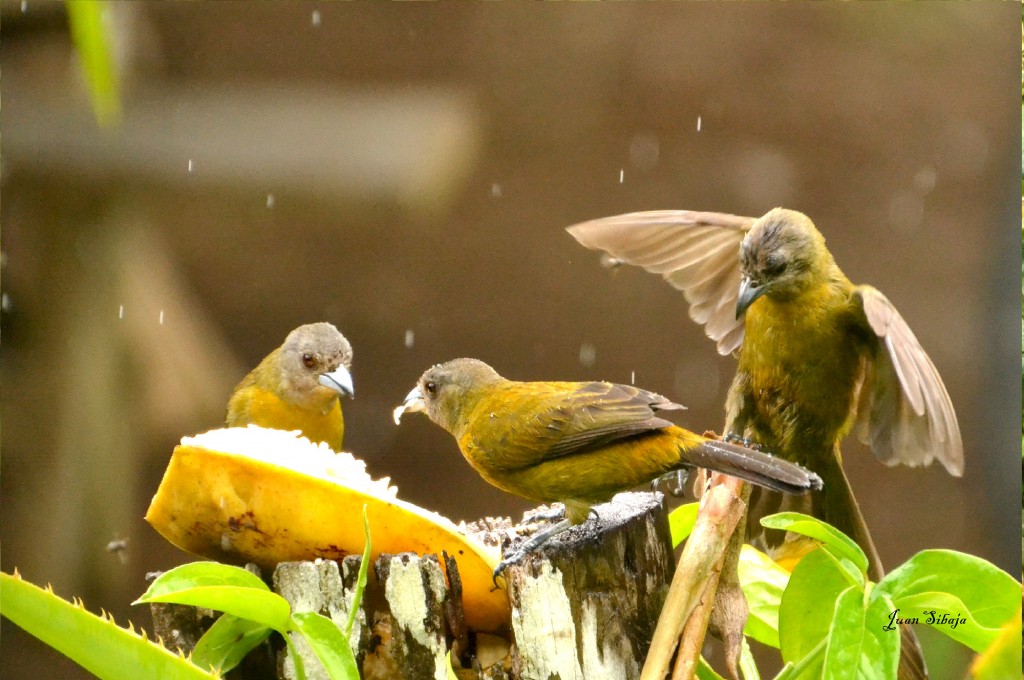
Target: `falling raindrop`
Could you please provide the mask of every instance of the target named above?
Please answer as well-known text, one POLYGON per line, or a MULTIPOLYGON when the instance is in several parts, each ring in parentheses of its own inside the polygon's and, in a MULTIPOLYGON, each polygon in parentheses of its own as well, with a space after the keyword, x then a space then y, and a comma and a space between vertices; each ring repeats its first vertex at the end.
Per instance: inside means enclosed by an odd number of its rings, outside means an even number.
POLYGON ((164 324, 164 316, 165 318, 164 310, 160 310, 159 315, 159 324, 162 325, 164 324))
POLYGON ((492 183, 490 191, 491 198, 500 198, 502 195, 502 186, 498 183, 492 183))
POLYGON ((596 347, 592 344, 588 342, 584 342, 580 347, 579 352, 579 360, 581 364, 586 367, 589 367, 593 366, 596 360, 596 347))
POLYGON ((275 198, 272 193, 268 193, 266 200, 266 207, 269 209, 273 208, 275 203, 275 198))
POLYGON ((635 371, 634 369, 631 373, 631 379, 630 383, 631 385, 635 385, 635 371))
POLYGON ((611 270, 618 269, 625 261, 603 252, 600 257, 600 264, 604 267, 611 270))
POLYGON ((21 13, 23 13, 23 14, 27 12, 27 0, 22 0, 20 4, 21 13))
POLYGON ((937 179, 937 173, 934 167, 930 165, 925 165, 916 173, 913 179, 914 186, 921 194, 926 194, 932 191, 935 187, 937 179))
POLYGON ((193 171, 193 160, 190 158, 187 163, 187 171, 190 175, 193 171))
POLYGON ((624 183, 624 169, 620 169, 619 178, 619 182, 620 184, 624 183))
POLYGON ((118 314, 118 318, 119 320, 123 320, 125 316, 125 308, 123 304, 122 303, 119 307, 118 314))
POLYGON ((405 331, 405 348, 410 349, 413 347, 415 338, 414 337, 414 332, 411 328, 405 331))
POLYGON ((698 116, 696 129, 699 133, 700 132, 702 127, 702 117, 698 116))
POLYGON ((312 26, 316 27, 320 26, 321 22, 321 13, 317 10, 313 10, 311 16, 312 26))

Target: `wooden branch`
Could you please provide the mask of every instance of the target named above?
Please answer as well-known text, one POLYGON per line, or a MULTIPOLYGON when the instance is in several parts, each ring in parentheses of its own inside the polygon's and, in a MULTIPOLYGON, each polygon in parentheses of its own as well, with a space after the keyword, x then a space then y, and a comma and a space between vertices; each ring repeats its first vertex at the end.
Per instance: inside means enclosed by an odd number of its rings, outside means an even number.
MULTIPOLYGON (((724 628, 734 628, 738 625, 741 637, 747 614, 746 602, 736 579, 727 579, 730 560, 730 551, 735 551, 736 559, 742 546, 743 532, 738 532, 734 529, 742 521, 750 486, 736 478, 715 474, 711 476, 711 484, 724 486, 740 499, 741 514, 727 540, 725 553, 711 577, 700 600, 686 622, 681 637, 672 680, 690 679, 695 673, 709 624, 716 621, 724 622, 724 628), (723 601, 721 586, 734 587, 738 590, 723 601), (714 611, 724 607, 726 611, 714 611)), ((727 664, 733 678, 738 678, 737 669, 740 640, 723 640, 726 645, 727 664)), ((733 636, 733 630, 720 630, 718 634, 733 636)))
MULTIPOLYGON (((714 591, 709 589, 709 585, 721 568, 727 544, 743 513, 743 504, 735 490, 729 484, 716 484, 703 497, 695 528, 687 541, 676 569, 668 595, 656 628, 640 680, 661 680, 665 677, 685 623, 702 598, 713 599, 714 591)), ((701 626, 701 637, 706 626, 701 626)))
POLYGON ((558 677, 562 680, 608 678, 629 680, 637 677, 658 612, 664 599, 672 558, 667 519, 660 494, 629 493, 616 496, 611 503, 596 506, 597 521, 590 520, 557 536, 505 572, 512 604, 512 624, 515 640, 512 657, 512 677, 523 680, 558 677))

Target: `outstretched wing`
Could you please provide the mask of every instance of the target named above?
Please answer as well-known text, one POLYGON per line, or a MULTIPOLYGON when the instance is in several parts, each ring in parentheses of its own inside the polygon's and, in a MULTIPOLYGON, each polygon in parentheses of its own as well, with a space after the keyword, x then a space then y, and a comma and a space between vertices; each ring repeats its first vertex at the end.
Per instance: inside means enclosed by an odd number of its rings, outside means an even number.
POLYGON ((938 459, 953 476, 961 476, 963 471, 963 445, 955 413, 949 395, 934 365, 900 314, 884 295, 871 286, 858 286, 854 294, 859 298, 869 325, 877 337, 879 345, 873 359, 866 360, 859 392, 855 430, 859 439, 870 446, 877 457, 887 464, 926 465, 938 459))
POLYGON ((495 403, 516 403, 516 409, 505 412, 497 411, 478 419, 472 435, 482 442, 502 442, 502 461, 489 461, 493 465, 509 469, 528 467, 553 458, 559 458, 589 451, 616 441, 672 426, 671 422, 655 415, 658 410, 676 410, 685 408, 654 393, 634 387, 603 382, 579 383, 522 383, 510 382, 503 389, 508 391, 495 403))
POLYGON ((615 258, 661 275, 674 287, 682 291, 690 307, 689 314, 692 319, 705 327, 706 334, 716 342, 720 354, 729 354, 740 346, 743 336, 743 320, 734 318, 740 275, 738 252, 740 243, 755 221, 755 218, 716 213, 686 211, 651 211, 625 214, 593 220, 568 227, 567 231, 585 247, 605 251, 615 258))

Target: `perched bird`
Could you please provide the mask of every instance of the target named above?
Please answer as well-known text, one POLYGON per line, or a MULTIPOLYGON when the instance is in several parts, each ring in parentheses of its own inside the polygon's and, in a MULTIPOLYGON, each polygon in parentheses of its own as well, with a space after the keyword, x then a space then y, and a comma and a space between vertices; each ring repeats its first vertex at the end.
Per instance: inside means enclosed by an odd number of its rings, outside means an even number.
POLYGON ((821 487, 819 478, 801 467, 760 452, 697 435, 658 416, 657 412, 684 408, 659 395, 636 387, 600 382, 519 382, 507 380, 482 361, 463 357, 428 369, 395 412, 396 424, 404 412, 424 411, 435 422, 455 437, 466 460, 489 483, 511 493, 545 503, 562 502, 566 508, 566 519, 530 541, 510 563, 558 531, 586 520, 591 506, 609 500, 614 494, 648 482, 665 473, 682 468, 697 466, 723 472, 774 490, 797 494, 821 487))
POLYGON ((340 400, 341 395, 354 396, 354 389, 350 371, 353 350, 346 338, 330 323, 321 322, 301 326, 289 333, 283 344, 265 357, 236 387, 229 400, 226 421, 229 427, 251 424, 282 430, 297 430, 314 443, 323 442, 339 453, 342 449, 344 425, 340 400))
MULTIPOLYGON (((871 286, 852 284, 837 266, 820 233, 806 215, 778 207, 759 218, 686 211, 663 211, 632 213, 585 222, 567 229, 582 244, 662 276, 682 293, 690 305, 690 314, 717 343, 721 355, 739 350, 737 371, 726 404, 726 431, 748 438, 779 456, 819 473, 824 483, 823 489, 806 497, 811 507, 789 508, 811 512, 855 539, 869 557, 871 579, 880 580, 884 570, 842 466, 839 443, 852 430, 884 464, 918 466, 937 460, 955 477, 963 472, 963 446, 953 406, 937 370, 902 317, 883 294, 871 286)), ((780 508, 781 497, 753 491, 749 529, 762 531, 755 519, 780 508)))

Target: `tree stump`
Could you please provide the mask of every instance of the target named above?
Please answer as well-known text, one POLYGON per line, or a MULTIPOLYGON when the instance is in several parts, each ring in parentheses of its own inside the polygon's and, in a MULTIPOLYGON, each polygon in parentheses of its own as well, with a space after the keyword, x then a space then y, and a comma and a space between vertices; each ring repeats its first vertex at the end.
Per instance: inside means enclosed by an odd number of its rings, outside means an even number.
MULTIPOLYGON (((280 563, 275 570, 273 577, 274 590, 288 602, 294 612, 316 612, 330 618, 340 630, 344 630, 351 608, 354 591, 362 556, 348 556, 342 561, 340 570, 337 561, 325 560, 280 563)), ((301 655, 307 680, 328 680, 328 675, 303 637, 298 634, 292 634, 292 641, 297 652, 301 655)), ((349 643, 358 663, 367 646, 369 635, 366 624, 366 610, 360 606, 349 637, 349 643)), ((280 676, 287 680, 296 679, 294 664, 287 649, 281 651, 282 660, 280 676)))
POLYGON ((594 507, 598 517, 568 530, 505 571, 512 605, 512 624, 515 641, 512 656, 513 677, 519 680, 545 680, 554 676, 566 680, 626 680, 638 678, 674 567, 668 524, 660 494, 624 492, 608 503, 594 507))
MULTIPOLYGON (((667 517, 659 494, 627 493, 594 508, 598 516, 562 533, 503 572, 512 604, 511 631, 515 645, 502 637, 467 631, 462 614, 461 586, 455 561, 444 555, 382 555, 374 562, 349 641, 365 680, 446 680, 448 648, 459 680, 571 680, 631 680, 639 676, 674 568, 667 517), (459 659, 468 660, 467 668, 459 668, 459 659)), ((273 589, 288 601, 294 612, 320 612, 342 629, 349 617, 361 556, 348 556, 340 563, 328 560, 280 563, 273 574, 273 589)), ((189 607, 152 606, 164 616, 156 631, 168 641, 172 630, 186 653, 197 637, 214 619, 189 607)), ((300 636, 292 637, 309 680, 327 678, 324 669, 300 636)), ((479 526, 488 527, 491 541, 537 528, 530 523, 514 527, 509 520, 484 520, 479 526)), ((294 662, 279 642, 278 678, 294 679, 294 662)))

